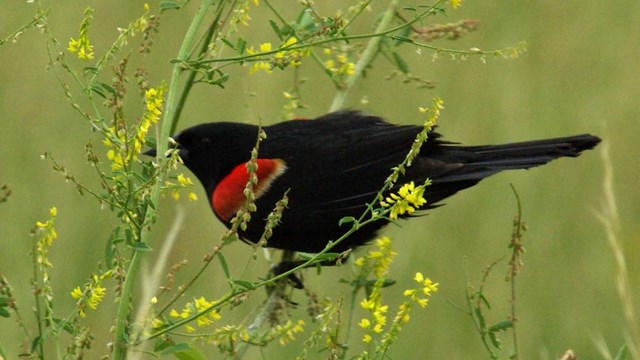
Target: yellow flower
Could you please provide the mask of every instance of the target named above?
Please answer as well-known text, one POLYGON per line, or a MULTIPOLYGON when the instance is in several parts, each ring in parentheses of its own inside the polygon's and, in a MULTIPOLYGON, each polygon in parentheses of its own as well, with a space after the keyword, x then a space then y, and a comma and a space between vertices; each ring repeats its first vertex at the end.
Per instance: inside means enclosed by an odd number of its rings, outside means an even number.
POLYGON ((374 308, 375 304, 374 302, 366 298, 362 300, 360 304, 363 309, 365 309, 370 310, 374 308))
POLYGON ((404 291, 403 295, 406 296, 411 296, 415 294, 416 292, 416 290, 414 289, 408 289, 404 291))
POLYGON ((76 53, 79 59, 94 59, 93 47, 90 43, 88 36, 88 29, 92 20, 93 8, 87 7, 84 12, 84 16, 80 26, 79 35, 78 41, 70 37, 67 50, 72 53, 76 53))
POLYGON ((182 173, 177 176, 177 179, 181 186, 188 186, 193 185, 193 184, 192 180, 188 177, 187 177, 182 173))
POLYGON ((397 219, 398 215, 411 214, 418 208, 425 204, 426 200, 424 197, 425 185, 421 185, 416 187, 413 181, 409 183, 405 184, 399 189, 397 194, 391 194, 381 202, 381 206, 390 208, 389 217, 393 220, 397 219))
POLYGON ((83 293, 79 286, 75 288, 74 288, 72 292, 71 293, 72 298, 76 299, 76 300, 82 297, 83 295, 83 293))
POLYGON ((93 289, 92 288, 91 294, 88 301, 87 300, 87 305, 91 308, 95 310, 100 303, 104 297, 106 293, 106 289, 98 284, 97 283, 93 289))
POLYGON ((424 281, 424 277, 422 273, 418 272, 416 272, 414 279, 416 282, 420 283, 424 281))
POLYGON ((155 318, 152 322, 152 328, 156 329, 161 328, 164 324, 164 323, 161 319, 155 318))
POLYGON ((209 314, 210 317, 215 320, 219 320, 221 317, 221 315, 214 309, 215 310, 211 310, 209 314))
POLYGON ((260 44, 260 52, 268 52, 272 51, 272 44, 269 42, 264 43, 260 44))
POLYGON ((372 339, 371 335, 367 334, 366 333, 363 337, 363 342, 368 344, 369 343, 370 343, 372 339))
POLYGON ((371 324, 369 320, 365 318, 363 318, 358 325, 362 328, 367 329, 365 328, 369 328, 371 324))
POLYGON ((425 308, 428 304, 428 300, 427 298, 423 298, 421 299, 417 299, 416 301, 420 307, 425 308))

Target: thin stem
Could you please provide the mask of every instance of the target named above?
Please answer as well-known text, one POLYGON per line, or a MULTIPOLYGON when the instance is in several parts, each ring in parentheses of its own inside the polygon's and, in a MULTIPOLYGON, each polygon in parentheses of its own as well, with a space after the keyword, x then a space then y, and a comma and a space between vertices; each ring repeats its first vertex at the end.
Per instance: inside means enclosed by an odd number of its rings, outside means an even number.
MULTIPOLYGON (((171 120, 171 125, 170 134, 174 134, 181 114, 189 94, 195 82, 194 81, 198 71, 192 68, 185 83, 179 99, 176 106, 176 110, 173 117, 171 120)), ((220 2, 217 10, 215 19, 211 23, 203 40, 200 48, 198 52, 198 57, 206 54, 209 45, 213 36, 218 28, 218 26, 222 13, 224 2, 220 2)))
POLYGON ((36 260, 37 258, 37 239, 34 238, 33 249, 32 247, 33 255, 33 290, 35 301, 35 306, 34 311, 36 316, 38 332, 38 344, 39 354, 38 358, 44 359, 44 335, 42 325, 42 314, 40 297, 39 278, 38 265, 36 260))
MULTIPOLYGON (((136 282, 141 260, 143 255, 140 251, 133 249, 133 254, 126 275, 118 308, 115 329, 112 360, 120 360, 125 358, 127 338, 126 334, 127 324, 129 316, 133 289, 136 282)), ((168 161, 162 157, 168 148, 168 138, 170 134, 171 122, 175 115, 176 109, 177 93, 179 78, 182 70, 181 65, 178 63, 174 65, 166 101, 164 114, 157 145, 157 152, 159 161, 168 161)), ((180 62, 186 60, 196 38, 196 34, 214 0, 203 0, 200 8, 193 20, 185 36, 177 58, 180 62)), ((151 192, 150 198, 152 203, 157 203, 160 195, 160 188, 163 183, 163 175, 160 175, 155 186, 151 192)), ((140 241, 145 243, 149 236, 148 227, 142 227, 140 231, 140 241)), ((144 224, 154 215, 154 208, 149 208, 146 212, 144 224)))
POLYGON ((510 263, 511 300, 511 310, 512 332, 514 351, 513 359, 519 359, 518 343, 517 339, 516 324, 517 320, 516 315, 516 278, 520 265, 520 255, 522 251, 522 245, 521 241, 523 225, 522 218, 522 210, 520 198, 514 186, 510 184, 515 196, 517 204, 517 213, 516 218, 514 221, 514 226, 511 245, 512 249, 512 257, 510 263))
MULTIPOLYGON (((304 41, 300 41, 299 44, 288 46, 285 48, 280 48, 269 51, 253 54, 255 55, 239 55, 230 57, 210 59, 199 61, 195 61, 188 65, 197 65, 209 63, 226 62, 241 60, 247 60, 273 54, 280 52, 284 49, 288 51, 294 50, 303 49, 328 43, 334 43, 343 41, 347 42, 351 40, 368 39, 379 37, 383 37, 387 35, 405 28, 421 20, 425 17, 433 12, 435 8, 443 4, 447 0, 440 0, 440 1, 419 14, 414 19, 400 25, 388 29, 384 31, 365 34, 350 35, 331 37, 308 43, 304 41)), ((177 58, 174 62, 181 62, 177 58)))
POLYGON ((619 237, 620 229, 620 220, 618 212, 618 207, 614 190, 614 176, 612 164, 609 152, 609 143, 603 143, 602 146, 601 156, 603 164, 603 175, 602 188, 604 197, 602 207, 600 211, 595 213, 596 217, 602 224, 606 233, 606 237, 611 249, 614 258, 616 271, 615 278, 616 289, 621 303, 623 312, 627 327, 627 345, 631 354, 631 358, 637 358, 640 350, 640 333, 634 303, 634 299, 627 266, 623 243, 619 237))
MULTIPOLYGON (((350 91, 362 75, 365 69, 369 66, 379 49, 380 44, 382 40, 382 36, 377 36, 370 39, 358 62, 356 63, 354 71, 346 80, 342 88, 338 89, 335 95, 329 111, 335 111, 343 108, 350 91)), ((387 28, 394 17, 400 2, 399 0, 392 0, 386 10, 383 17, 377 27, 374 33, 383 33, 387 28)))
MULTIPOLYGON (((275 286, 267 299, 248 327, 249 337, 251 338, 262 326, 269 318, 272 313, 275 309, 287 286, 287 281, 279 281, 275 286)), ((242 359, 249 347, 250 343, 248 342, 241 342, 236 349, 236 354, 234 358, 236 360, 242 359)), ((281 260, 283 262, 291 261, 296 253, 292 251, 284 251, 281 260)))

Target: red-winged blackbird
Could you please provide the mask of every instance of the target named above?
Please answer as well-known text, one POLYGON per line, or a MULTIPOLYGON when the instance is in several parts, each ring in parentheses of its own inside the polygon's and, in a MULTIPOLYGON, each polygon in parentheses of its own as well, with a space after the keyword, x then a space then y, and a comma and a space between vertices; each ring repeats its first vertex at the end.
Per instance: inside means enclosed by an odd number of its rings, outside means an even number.
MULTIPOLYGON (((407 125, 393 125, 378 117, 364 115, 358 112, 346 111, 331 113, 312 120, 292 120, 264 127, 267 137, 260 145, 256 172, 259 182, 255 189, 257 210, 245 231, 240 232, 242 239, 255 243, 262 236, 267 216, 288 189, 288 206, 267 245, 275 248, 313 253, 321 251, 329 241, 339 238, 349 228, 339 225, 339 221, 346 216, 359 217, 374 198, 393 168, 402 162, 422 127, 407 125)), ((601 139, 590 135, 584 135, 499 145, 475 146, 461 146, 441 140, 441 135, 432 131, 413 164, 399 180, 394 191, 407 182, 423 183, 428 177, 433 183, 425 189, 425 197, 428 203, 423 209, 436 207, 440 201, 463 189, 473 186, 484 178, 504 170, 529 168, 541 165, 560 157, 577 157, 582 150, 593 149, 601 139)), ((175 137, 180 157, 201 182, 204 187, 215 215, 227 226, 245 201, 244 189, 249 177, 245 165, 258 138, 258 126, 228 122, 196 125, 181 132, 175 137)), ((382 220, 363 227, 331 250, 339 252, 362 245, 374 238, 378 230, 389 222, 382 220)))

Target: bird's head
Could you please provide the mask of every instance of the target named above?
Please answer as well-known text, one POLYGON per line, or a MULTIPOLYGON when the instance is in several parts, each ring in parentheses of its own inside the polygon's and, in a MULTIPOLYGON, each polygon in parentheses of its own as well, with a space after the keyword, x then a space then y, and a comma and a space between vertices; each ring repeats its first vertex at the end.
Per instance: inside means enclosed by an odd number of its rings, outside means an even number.
MULTIPOLYGON (((223 175, 236 166, 250 159, 250 155, 258 136, 258 128, 251 125, 227 122, 201 124, 184 130, 172 137, 174 141, 170 146, 178 150, 178 154, 187 168, 193 172, 207 190, 211 191, 223 175)), ((143 154, 153 156, 157 155, 156 149, 150 149, 143 154)))

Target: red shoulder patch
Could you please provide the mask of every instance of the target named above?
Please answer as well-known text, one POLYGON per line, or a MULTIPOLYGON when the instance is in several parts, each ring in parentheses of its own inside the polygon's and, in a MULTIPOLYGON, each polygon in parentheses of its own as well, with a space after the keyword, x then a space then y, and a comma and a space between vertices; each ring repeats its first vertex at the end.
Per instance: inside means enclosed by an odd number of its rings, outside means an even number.
MULTIPOLYGON (((249 174, 246 168, 246 162, 237 166, 226 176, 220 181, 213 191, 211 199, 213 210, 224 222, 229 221, 243 205, 246 199, 243 193, 245 187, 249 179, 249 174)), ((256 174, 258 178, 258 184, 253 188, 257 199, 268 190, 272 182, 286 171, 286 165, 284 161, 280 159, 257 159, 257 167, 256 174)))

